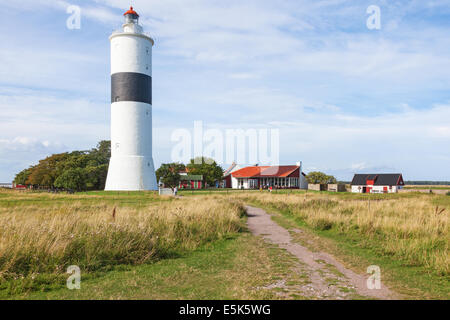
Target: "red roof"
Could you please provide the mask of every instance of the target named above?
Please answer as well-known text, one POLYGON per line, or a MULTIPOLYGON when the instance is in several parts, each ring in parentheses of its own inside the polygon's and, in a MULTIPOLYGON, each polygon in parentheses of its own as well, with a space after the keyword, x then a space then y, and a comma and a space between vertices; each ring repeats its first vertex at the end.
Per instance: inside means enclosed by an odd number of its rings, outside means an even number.
POLYGON ((251 167, 247 167, 237 170, 234 172, 232 174, 233 177, 255 177, 260 176, 262 171, 265 169, 270 168, 267 166, 249 166, 251 167))
POLYGON ((240 169, 232 173, 232 176, 236 178, 243 178, 274 177, 287 177, 292 174, 296 170, 300 168, 295 165, 289 165, 287 166, 252 166, 240 169))
POLYGON ((128 14, 133 14, 139 17, 139 16, 135 10, 134 12, 132 5, 128 11, 124 13, 124 16, 128 14))

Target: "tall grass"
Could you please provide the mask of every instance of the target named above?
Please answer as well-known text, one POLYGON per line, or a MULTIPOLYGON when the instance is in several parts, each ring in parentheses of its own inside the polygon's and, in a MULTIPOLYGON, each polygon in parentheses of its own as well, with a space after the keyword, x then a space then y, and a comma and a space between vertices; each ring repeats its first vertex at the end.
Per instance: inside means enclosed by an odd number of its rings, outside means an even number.
MULTIPOLYGON (((195 198, 159 202, 142 207, 120 207, 108 202, 85 203, 81 200, 72 202, 57 202, 53 205, 44 205, 33 203, 27 205, 9 206, 4 201, 0 207, 0 279, 8 279, 43 273, 58 274, 64 273, 68 265, 78 265, 84 271, 101 270, 119 264, 140 264, 149 262, 196 248, 206 242, 226 237, 242 229, 242 219, 243 210, 240 205, 220 199, 209 197, 195 198)), ((21 195, 25 200, 27 195, 21 195)))
POLYGON ((421 266, 440 275, 449 275, 449 219, 450 207, 437 206, 432 200, 443 200, 435 198, 444 196, 431 196, 417 195, 413 198, 409 197, 372 201, 339 197, 316 194, 265 194, 246 194, 247 200, 256 201, 263 205, 286 211, 305 222, 309 226, 319 231, 330 230, 343 234, 356 236, 359 240, 361 246, 377 250, 379 254, 398 258, 408 265, 421 266))

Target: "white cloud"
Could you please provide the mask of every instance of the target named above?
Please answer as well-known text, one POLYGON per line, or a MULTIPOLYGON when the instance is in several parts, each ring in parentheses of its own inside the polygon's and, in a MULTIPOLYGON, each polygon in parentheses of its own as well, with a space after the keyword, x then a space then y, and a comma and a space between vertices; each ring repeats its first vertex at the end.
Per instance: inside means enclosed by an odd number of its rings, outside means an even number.
POLYGON ((34 163, 46 156, 58 152, 89 149, 95 146, 98 141, 109 137, 109 121, 108 104, 95 103, 86 99, 74 98, 70 99, 54 92, 25 89, 3 88, 0 92, 0 116, 1 122, 0 143, 0 180, 12 180, 12 175, 34 163))
MULTIPOLYGON (((433 128, 429 131, 431 131, 431 135, 436 137, 439 138, 450 138, 450 126, 439 126, 434 128, 433 128)), ((450 146, 449 147, 450 149, 450 146)))
POLYGON ((3 152, 17 151, 36 152, 41 152, 47 149, 52 150, 56 149, 60 149, 64 147, 61 143, 54 143, 46 140, 41 142, 38 138, 19 136, 12 139, 0 139, 0 150, 3 154, 3 152))
POLYGON ((450 178, 450 168, 448 164, 450 160, 450 140, 448 122, 450 118, 450 105, 437 105, 429 110, 412 110, 377 116, 345 116, 338 114, 321 115, 314 117, 308 117, 306 121, 279 123, 282 130, 282 145, 286 146, 285 157, 294 158, 298 152, 305 158, 305 164, 312 161, 316 167, 321 167, 334 172, 342 178, 349 179, 352 172, 365 171, 404 172, 408 179, 428 179, 445 180, 450 178))
POLYGON ((351 169, 356 171, 360 171, 366 169, 368 167, 366 163, 364 162, 360 162, 362 163, 355 163, 351 165, 351 169))
POLYGON ((37 164, 38 161, 54 153, 68 151, 67 147, 60 143, 42 140, 39 139, 32 136, 19 136, 9 139, 0 138, 0 182, 9 182, 13 180, 14 175, 33 164, 37 164))
MULTIPOLYGON (((349 116, 342 113, 316 113, 310 110, 297 114, 291 114, 289 119, 282 121, 286 114, 280 114, 277 110, 272 112, 265 122, 259 118, 255 121, 249 117, 234 118, 230 123, 204 121, 204 127, 218 129, 224 132, 228 129, 280 128, 281 161, 285 164, 294 163, 300 159, 304 161, 306 171, 321 170, 335 175, 340 179, 349 180, 356 172, 403 172, 406 179, 429 179, 444 180, 450 178, 450 168, 448 164, 450 160, 450 137, 446 136, 448 127, 447 123, 450 118, 450 105, 436 105, 430 110, 408 109, 378 116, 349 116), (436 136, 436 128, 445 135, 436 136), (437 170, 429 166, 432 162, 437 170)), ((170 159, 170 148, 173 144, 163 137, 169 137, 172 130, 181 128, 179 126, 154 129, 157 134, 155 145, 165 147, 157 149, 159 159, 170 159)), ((192 132, 192 124, 185 120, 181 127, 192 132)))

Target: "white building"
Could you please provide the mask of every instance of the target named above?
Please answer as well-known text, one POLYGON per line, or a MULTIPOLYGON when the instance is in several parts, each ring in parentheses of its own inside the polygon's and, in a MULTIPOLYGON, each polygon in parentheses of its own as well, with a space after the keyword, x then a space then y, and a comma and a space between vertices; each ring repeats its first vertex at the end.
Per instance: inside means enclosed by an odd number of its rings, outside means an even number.
POLYGON ((403 179, 402 174, 355 174, 351 184, 351 188, 353 193, 396 193, 405 185, 403 179))
POLYGON ((152 47, 154 43, 152 38, 143 33, 143 29, 139 24, 139 16, 132 8, 124 14, 125 20, 122 31, 115 32, 110 36, 111 48, 111 156, 105 190, 125 191, 142 190, 158 190, 152 154, 152 47))
POLYGON ((224 171, 223 178, 222 182, 220 187, 225 188, 232 188, 233 186, 233 184, 237 186, 236 178, 234 178, 232 177, 232 173, 236 171, 241 169, 242 167, 233 162, 231 166, 226 170, 224 171))
POLYGON ((307 189, 308 185, 305 174, 302 171, 302 165, 300 161, 295 165, 273 166, 251 166, 236 170, 231 173, 231 187, 234 189, 249 189, 270 188, 268 187, 283 189, 307 189))

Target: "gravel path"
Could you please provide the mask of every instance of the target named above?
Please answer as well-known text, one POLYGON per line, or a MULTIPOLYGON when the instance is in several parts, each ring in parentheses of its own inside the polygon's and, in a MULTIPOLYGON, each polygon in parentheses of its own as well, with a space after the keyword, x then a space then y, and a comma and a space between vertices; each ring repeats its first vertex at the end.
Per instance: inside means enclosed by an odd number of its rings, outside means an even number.
MULTIPOLYGON (((310 280, 305 283, 293 288, 288 288, 283 281, 279 281, 274 285, 288 291, 296 291, 303 296, 312 299, 352 299, 356 297, 361 297, 375 299, 395 299, 398 297, 382 284, 380 289, 367 289, 367 279, 370 275, 360 275, 347 268, 339 262, 332 256, 324 252, 312 252, 307 248, 299 244, 294 242, 288 230, 280 226, 270 218, 272 217, 262 209, 249 206, 246 206, 249 230, 255 235, 262 236, 265 240, 286 250, 297 258, 299 262, 299 266, 297 272, 301 272, 303 276, 307 276, 310 280)), ((303 232, 300 230, 295 230, 295 232, 303 232)))

